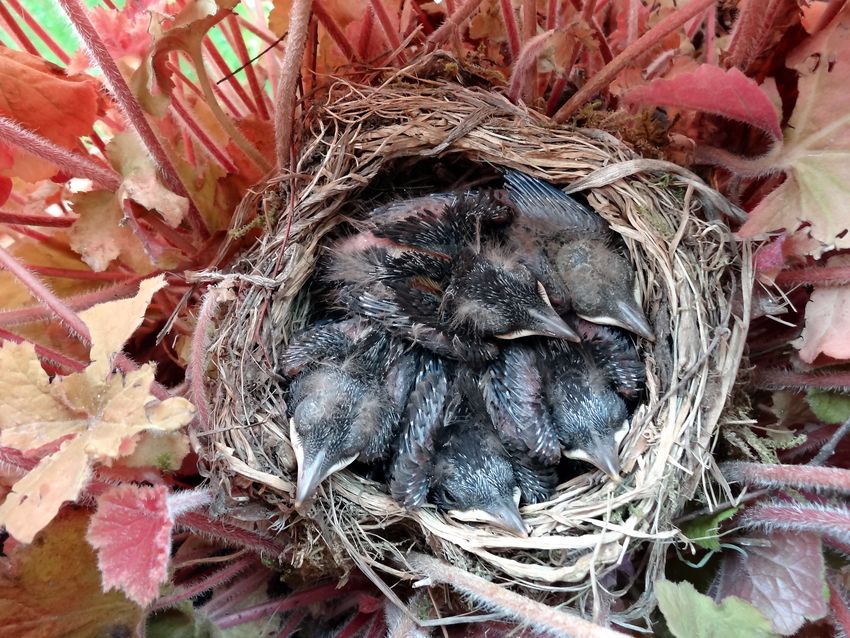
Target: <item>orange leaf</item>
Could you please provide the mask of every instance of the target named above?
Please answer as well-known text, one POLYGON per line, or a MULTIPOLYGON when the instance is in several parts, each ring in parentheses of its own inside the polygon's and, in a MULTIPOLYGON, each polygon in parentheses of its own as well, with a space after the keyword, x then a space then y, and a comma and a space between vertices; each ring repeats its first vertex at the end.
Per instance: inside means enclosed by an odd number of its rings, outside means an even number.
MULTIPOLYGON (((41 58, 0 46, 0 114, 14 120, 27 129, 36 133, 65 148, 74 149, 79 146, 79 137, 90 133, 98 112, 98 83, 93 77, 82 75, 68 76, 58 67, 45 61, 41 58)), ((28 155, 22 158, 20 153, 15 153, 15 164, 12 168, 3 170, 4 174, 17 176, 32 181, 53 176, 57 171, 53 165, 28 155)))

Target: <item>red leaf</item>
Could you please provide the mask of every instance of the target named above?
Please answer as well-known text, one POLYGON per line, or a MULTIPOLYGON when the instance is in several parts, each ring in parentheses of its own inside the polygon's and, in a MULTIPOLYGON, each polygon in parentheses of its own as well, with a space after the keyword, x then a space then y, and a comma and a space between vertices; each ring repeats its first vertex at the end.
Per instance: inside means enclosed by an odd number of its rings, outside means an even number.
POLYGON ((122 591, 132 600, 143 606, 153 601, 158 594, 160 584, 166 580, 170 551, 173 522, 168 512, 167 499, 168 490, 165 486, 145 487, 125 485, 110 490, 99 497, 97 512, 93 515, 87 536, 89 543, 97 550, 99 567, 101 572, 105 591, 115 588, 122 591))
POLYGON ((754 535, 749 537, 753 542, 747 544, 745 556, 731 552, 725 555, 715 599, 719 601, 729 596, 736 596, 750 602, 771 620, 775 631, 784 635, 794 634, 807 620, 816 620, 824 617, 828 611, 825 596, 825 567, 819 535, 808 533, 789 533, 778 532, 768 535, 754 535))
POLYGON ((768 96, 753 80, 734 68, 725 71, 714 65, 702 64, 695 71, 682 73, 668 79, 658 79, 645 86, 640 86, 628 91, 624 97, 626 103, 655 104, 699 110, 749 124, 767 132, 776 139, 781 139, 782 135, 778 115, 768 96))
MULTIPOLYGON (((837 359, 850 359, 850 341, 847 337, 847 318, 850 311, 850 286, 819 286, 814 289, 805 310, 805 325, 800 338, 793 343, 800 351, 799 355, 802 360, 811 363, 821 354, 837 359)), ((850 267, 850 255, 836 255, 827 262, 828 267, 850 267)))

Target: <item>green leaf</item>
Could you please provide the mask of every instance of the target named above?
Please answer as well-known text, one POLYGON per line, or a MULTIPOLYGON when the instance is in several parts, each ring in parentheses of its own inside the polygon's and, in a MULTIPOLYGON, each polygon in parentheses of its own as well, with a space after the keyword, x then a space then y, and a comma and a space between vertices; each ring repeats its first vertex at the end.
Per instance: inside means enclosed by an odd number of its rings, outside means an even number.
POLYGON ((850 418, 850 396, 838 393, 809 390, 806 396, 806 401, 817 418, 826 423, 833 424, 840 424, 850 418))
POLYGON ((674 583, 663 579, 655 582, 655 588, 660 608, 671 632, 677 638, 769 638, 776 635, 771 630, 771 624, 758 610, 748 603, 734 596, 726 597, 719 606, 709 597, 700 593, 688 582, 674 583))
POLYGON ((706 549, 717 551, 721 550, 719 539, 719 524, 735 515, 742 508, 736 507, 722 510, 710 515, 698 518, 689 523, 682 531, 695 544, 706 549))

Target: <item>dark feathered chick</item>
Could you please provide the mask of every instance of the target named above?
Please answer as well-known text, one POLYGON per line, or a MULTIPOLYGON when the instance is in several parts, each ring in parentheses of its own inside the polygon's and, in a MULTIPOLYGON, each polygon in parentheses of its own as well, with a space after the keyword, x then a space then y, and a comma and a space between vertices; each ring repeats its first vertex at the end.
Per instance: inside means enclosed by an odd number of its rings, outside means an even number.
POLYGON ((439 508, 458 520, 485 522, 517 535, 526 536, 527 532, 518 509, 520 490, 517 484, 510 456, 499 440, 480 399, 470 400, 475 388, 467 387, 461 394, 452 396, 451 403, 446 409, 446 415, 437 449, 434 455, 428 500, 439 508))
POLYGON ((410 509, 418 508, 425 504, 433 471, 434 456, 440 431, 443 426, 443 414, 449 387, 449 370, 445 361, 429 354, 423 354, 420 358, 421 363, 417 372, 413 389, 410 393, 402 420, 403 428, 396 456, 393 462, 391 474, 390 491, 396 501, 410 509))
POLYGON ((553 425, 563 446, 564 456, 592 463, 615 480, 619 480, 618 434, 628 425, 628 410, 622 398, 615 390, 613 382, 606 370, 594 359, 588 346, 572 346, 564 347, 557 343, 553 343, 547 348, 540 347, 540 369, 543 376, 547 402, 553 425))
POLYGON ((523 254, 529 267, 543 282, 556 305, 564 304, 563 310, 569 307, 579 316, 593 323, 618 326, 649 339, 654 338, 651 328, 634 295, 634 273, 621 242, 601 217, 550 184, 521 173, 509 171, 504 175, 508 193, 519 214, 511 237, 514 247, 523 254))
MULTIPOLYGON (((332 474, 356 460, 373 461, 384 457, 397 430, 399 419, 399 396, 405 383, 392 377, 400 366, 406 366, 405 354, 398 345, 379 332, 366 327, 359 327, 352 336, 350 346, 344 354, 323 361, 316 353, 313 363, 303 366, 288 388, 288 408, 290 416, 290 439, 296 456, 298 471, 295 506, 300 508, 311 499, 320 483, 332 474), (389 377, 393 379, 391 386, 386 385, 389 377)), ((295 339, 291 348, 305 348, 303 340, 295 339)))
POLYGON ((480 356, 494 356, 496 348, 486 342, 492 338, 513 338, 533 334, 579 339, 575 333, 552 308, 543 287, 520 261, 509 256, 500 248, 497 238, 481 224, 503 222, 506 208, 492 192, 475 194, 428 196, 420 209, 409 203, 397 205, 398 211, 373 216, 373 227, 344 240, 333 247, 325 279, 337 285, 337 300, 348 309, 380 323, 395 334, 412 340, 437 353, 467 361, 480 356))

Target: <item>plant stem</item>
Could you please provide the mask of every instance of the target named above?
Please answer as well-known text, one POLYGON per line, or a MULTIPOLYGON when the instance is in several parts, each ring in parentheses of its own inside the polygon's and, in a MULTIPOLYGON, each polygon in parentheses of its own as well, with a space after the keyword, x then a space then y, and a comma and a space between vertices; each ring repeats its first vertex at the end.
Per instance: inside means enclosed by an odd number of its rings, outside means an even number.
POLYGON ((290 165, 295 99, 295 88, 300 72, 306 41, 312 0, 293 0, 289 16, 289 28, 284 55, 280 68, 280 76, 275 97, 276 110, 274 119, 275 129, 275 144, 278 170, 283 171, 290 165))

